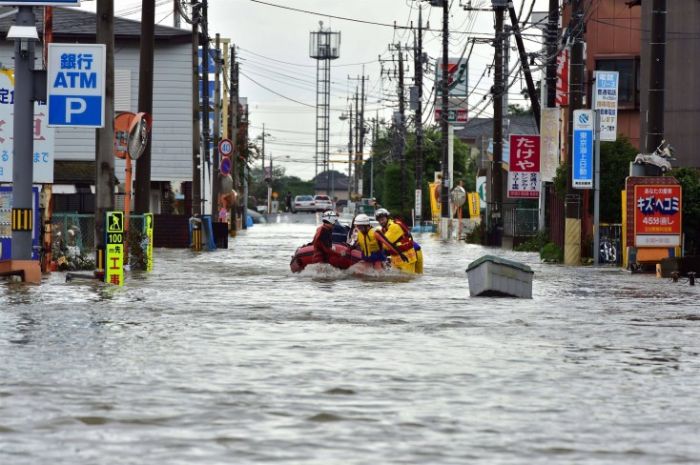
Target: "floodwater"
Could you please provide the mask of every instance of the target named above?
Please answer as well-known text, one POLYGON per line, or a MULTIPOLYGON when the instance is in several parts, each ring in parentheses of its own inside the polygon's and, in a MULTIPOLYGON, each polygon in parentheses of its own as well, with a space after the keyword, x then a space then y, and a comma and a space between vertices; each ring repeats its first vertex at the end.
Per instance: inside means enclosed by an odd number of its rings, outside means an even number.
POLYGON ((396 276, 364 277, 322 268, 294 275, 287 268, 293 249, 311 239, 315 225, 283 222, 255 226, 232 241, 228 250, 197 254, 181 250, 157 250, 155 269, 150 275, 132 273, 122 289, 82 281, 65 283, 65 275, 56 272, 40 286, 0 283, 0 465, 225 464, 633 464, 700 463, 700 316, 697 287, 611 269, 573 268, 539 264, 535 254, 505 254, 534 266, 534 299, 469 299, 465 269, 470 261, 491 250, 461 243, 444 243, 427 234, 420 236, 426 258, 425 275, 411 280, 396 276))

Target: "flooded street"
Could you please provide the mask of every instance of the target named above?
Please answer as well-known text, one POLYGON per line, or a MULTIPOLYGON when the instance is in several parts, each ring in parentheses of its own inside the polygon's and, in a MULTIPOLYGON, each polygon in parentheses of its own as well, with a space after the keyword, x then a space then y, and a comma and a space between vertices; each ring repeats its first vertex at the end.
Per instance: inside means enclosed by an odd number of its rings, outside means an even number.
POLYGON ((250 463, 329 464, 527 464, 538 463, 633 464, 700 463, 700 404, 700 314, 697 288, 648 275, 631 275, 615 269, 570 268, 540 264, 537 254, 504 253, 506 257, 529 263, 535 271, 533 300, 469 298, 465 267, 488 249, 461 243, 443 243, 429 234, 417 236, 425 251, 425 275, 414 279, 392 276, 361 279, 343 271, 309 270, 294 276, 288 269, 294 248, 311 240, 315 225, 282 223, 257 225, 232 240, 228 250, 197 254, 181 250, 157 250, 153 274, 131 274, 122 290, 86 281, 65 283, 65 274, 55 272, 41 287, 0 283, 0 464, 246 464, 250 463))

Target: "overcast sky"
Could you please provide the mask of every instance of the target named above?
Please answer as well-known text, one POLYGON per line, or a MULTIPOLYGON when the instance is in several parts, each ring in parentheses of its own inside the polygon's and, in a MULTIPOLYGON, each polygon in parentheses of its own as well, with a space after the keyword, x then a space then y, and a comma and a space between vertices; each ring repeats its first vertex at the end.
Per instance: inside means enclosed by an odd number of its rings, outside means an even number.
MULTIPOLYGON (((250 135, 252 139, 262 133, 262 124, 270 135, 266 142, 266 151, 292 174, 307 180, 314 176, 316 76, 316 62, 309 57, 309 33, 318 29, 320 21, 341 33, 340 58, 332 62, 331 113, 331 160, 347 159, 348 125, 339 119, 357 85, 357 81, 349 81, 348 76, 359 77, 363 70, 368 77, 367 88, 366 118, 371 117, 380 109, 380 117, 389 117, 392 110, 386 108, 396 96, 396 80, 381 79, 378 58, 391 59, 393 54, 387 49, 390 43, 413 46, 413 32, 405 29, 393 29, 392 24, 402 27, 417 23, 419 5, 423 5, 423 18, 435 31, 441 28, 442 10, 416 0, 264 0, 264 2, 322 13, 318 14, 303 13, 273 7, 251 0, 209 0, 210 36, 218 33, 237 44, 241 67, 241 95, 248 98, 251 124, 250 135), (331 18, 325 14, 390 25, 382 26, 331 18)), ((488 12, 468 12, 459 7, 468 0, 452 0, 450 21, 450 55, 459 57, 463 53, 467 37, 484 37, 493 35, 493 14, 488 12)), ((491 73, 483 71, 492 63, 493 49, 489 44, 477 44, 473 49, 469 67, 470 107, 476 107, 469 117, 475 116, 479 109, 486 107, 480 116, 492 116, 491 105, 479 105, 492 83, 491 73)), ((140 20, 139 0, 115 0, 115 13, 140 20)), ((439 32, 425 32, 424 45, 433 65, 434 59, 441 54, 439 32)), ((173 25, 172 0, 157 0, 156 22, 173 25)), ((535 36, 540 32, 530 28, 525 46, 534 51, 540 48, 535 36)), ((526 85, 518 79, 511 89, 511 101, 524 104, 518 91, 526 85)), ((426 76, 424 94, 426 99, 431 92, 434 66, 426 76)), ((405 85, 410 85, 414 70, 412 59, 409 55, 405 85)), ((524 3, 526 15, 533 0, 515 0, 516 11, 524 3)), ((534 11, 546 11, 548 1, 535 0, 534 11)), ((490 0, 472 0, 472 6, 490 6, 490 0)), ((332 168, 345 172, 348 164, 334 163, 332 168)), ((513 50, 510 63, 515 66, 517 55, 513 50)), ((386 62, 383 68, 394 70, 394 64, 386 62)), ((94 11, 94 2, 83 4, 94 11)))

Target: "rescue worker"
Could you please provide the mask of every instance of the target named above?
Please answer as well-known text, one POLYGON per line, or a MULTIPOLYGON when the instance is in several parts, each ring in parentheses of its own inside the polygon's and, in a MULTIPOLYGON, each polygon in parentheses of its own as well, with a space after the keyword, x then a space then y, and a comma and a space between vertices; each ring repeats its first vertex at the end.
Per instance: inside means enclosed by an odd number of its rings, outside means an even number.
POLYGON ((356 245, 362 253, 362 260, 370 265, 374 268, 379 269, 383 268, 384 261, 386 260, 386 256, 371 227, 369 215, 363 214, 358 214, 354 220, 354 224, 357 229, 357 240, 356 245))
POLYGON ((383 208, 379 208, 375 213, 375 217, 380 224, 381 228, 374 232, 377 238, 390 258, 392 266, 404 272, 421 274, 423 271, 423 261, 422 252, 419 245, 414 241, 407 226, 402 222, 398 220, 391 219, 389 211, 383 208))
POLYGON ((321 262, 328 263, 332 255, 337 253, 333 251, 332 246, 333 227, 337 220, 336 212, 328 210, 322 214, 322 223, 317 229, 312 242, 316 254, 320 256, 321 262))
POLYGON ((350 228, 342 224, 339 220, 336 212, 329 210, 323 213, 330 218, 334 218, 334 222, 332 230, 332 243, 348 243, 348 233, 350 232, 350 228))

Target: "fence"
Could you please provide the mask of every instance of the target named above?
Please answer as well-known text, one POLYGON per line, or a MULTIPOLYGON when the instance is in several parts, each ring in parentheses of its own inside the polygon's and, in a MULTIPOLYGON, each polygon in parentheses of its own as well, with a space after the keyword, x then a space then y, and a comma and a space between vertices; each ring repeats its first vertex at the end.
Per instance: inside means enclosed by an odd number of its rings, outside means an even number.
MULTIPOLYGON (((53 213, 52 217, 51 240, 53 258, 61 263, 65 263, 67 269, 94 268, 93 258, 95 253, 95 223, 93 214, 59 213, 53 213)), ((130 215, 129 222, 129 238, 141 241, 140 235, 132 235, 133 232, 142 231, 144 224, 144 215, 130 215)))
POLYGON ((534 208, 513 208, 504 210, 504 235, 512 237, 528 237, 537 235, 539 226, 538 209, 534 208))

